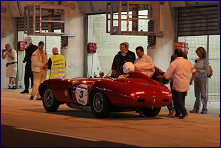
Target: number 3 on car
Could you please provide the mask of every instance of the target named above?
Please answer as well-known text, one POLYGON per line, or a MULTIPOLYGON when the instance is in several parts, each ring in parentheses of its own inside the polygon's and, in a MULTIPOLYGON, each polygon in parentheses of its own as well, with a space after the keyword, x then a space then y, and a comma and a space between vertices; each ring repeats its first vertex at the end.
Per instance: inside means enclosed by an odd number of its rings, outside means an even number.
POLYGON ((87 104, 88 96, 88 86, 84 84, 80 84, 80 85, 76 87, 76 89, 75 94, 77 102, 82 105, 86 105, 87 104))

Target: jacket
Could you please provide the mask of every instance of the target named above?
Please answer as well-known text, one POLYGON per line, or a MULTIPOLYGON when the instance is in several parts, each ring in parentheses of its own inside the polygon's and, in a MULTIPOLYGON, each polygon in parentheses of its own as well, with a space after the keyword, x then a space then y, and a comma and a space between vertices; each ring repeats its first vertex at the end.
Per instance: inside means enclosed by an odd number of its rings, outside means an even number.
POLYGON ((41 54, 38 48, 32 55, 31 58, 31 67, 33 72, 40 72, 41 68, 46 64, 47 64, 48 59, 47 54, 48 53, 44 50, 42 51, 43 53, 43 60, 41 54))

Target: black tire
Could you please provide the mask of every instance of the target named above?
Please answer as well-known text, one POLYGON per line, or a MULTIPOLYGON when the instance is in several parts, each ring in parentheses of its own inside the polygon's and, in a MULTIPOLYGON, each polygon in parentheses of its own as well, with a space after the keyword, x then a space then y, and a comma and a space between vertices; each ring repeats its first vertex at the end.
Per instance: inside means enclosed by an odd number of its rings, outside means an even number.
POLYGON ((43 105, 46 111, 50 112, 54 112, 57 111, 58 108, 60 104, 59 103, 56 99, 53 92, 51 88, 47 86, 44 90, 43 93, 42 99, 43 105))
POLYGON ((71 106, 69 102, 67 102, 66 104, 70 109, 71 107, 71 106))
POLYGON ((99 118, 103 118, 108 116, 110 114, 111 108, 111 104, 108 99, 106 95, 104 93, 100 92, 94 92, 91 97, 90 102, 91 110, 95 117, 99 118))
POLYGON ((145 107, 144 109, 143 107, 143 114, 148 117, 153 117, 158 115, 161 109, 161 107, 156 107, 152 109, 153 108, 149 108, 145 107))

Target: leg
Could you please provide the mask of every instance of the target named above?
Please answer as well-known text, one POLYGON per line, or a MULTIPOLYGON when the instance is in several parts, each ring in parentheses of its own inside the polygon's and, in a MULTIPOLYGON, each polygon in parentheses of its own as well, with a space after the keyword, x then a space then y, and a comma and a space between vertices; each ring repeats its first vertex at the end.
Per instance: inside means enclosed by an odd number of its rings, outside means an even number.
POLYGON ((20 93, 29 93, 29 79, 30 75, 26 67, 25 70, 25 74, 24 78, 25 90, 20 93))
POLYGON ((174 90, 172 90, 173 104, 174 102, 174 108, 176 112, 175 116, 179 116, 181 113, 179 106, 179 101, 178 103, 179 100, 177 99, 179 99, 177 95, 177 92, 174 90))
POLYGON ((200 81, 198 77, 197 76, 194 80, 194 90, 196 99, 194 105, 194 109, 189 112, 192 113, 198 113, 200 108, 200 102, 201 104, 200 100, 200 96, 199 81, 200 81))
POLYGON ((203 105, 203 108, 201 113, 204 114, 208 113, 207 112, 207 102, 208 100, 206 92, 207 90, 207 78, 205 77, 200 77, 200 81, 201 79, 200 83, 201 97, 201 101, 203 105))
POLYGON ((40 82, 40 72, 33 72, 34 80, 34 85, 33 86, 31 95, 30 100, 34 100, 33 99, 38 91, 38 89, 40 82))
POLYGON ((180 100, 179 103, 180 101, 180 106, 182 115, 184 118, 187 114, 187 112, 185 106, 185 93, 187 92, 179 92, 179 96, 180 100))
MULTIPOLYGON (((40 74, 40 79, 38 87, 40 84, 40 83, 44 81, 45 79, 46 81, 46 70, 45 69, 41 69, 40 74)), ((41 98, 41 97, 38 91, 37 92, 37 100, 40 100, 41 98)))
POLYGON ((25 69, 25 74, 24 78, 25 90, 28 90, 29 88, 29 74, 27 69, 25 69))
POLYGON ((32 70, 30 74, 31 80, 31 88, 33 88, 34 81, 33 78, 33 74, 32 70))

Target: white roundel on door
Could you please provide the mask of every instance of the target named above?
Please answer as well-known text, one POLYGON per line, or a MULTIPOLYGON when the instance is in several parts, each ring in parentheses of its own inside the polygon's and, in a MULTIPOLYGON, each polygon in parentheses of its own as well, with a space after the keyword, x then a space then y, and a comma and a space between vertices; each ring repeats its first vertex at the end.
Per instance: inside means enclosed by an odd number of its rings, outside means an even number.
POLYGON ((80 84, 79 87, 78 85, 75 91, 75 93, 76 99, 79 104, 86 105, 87 104, 88 96, 88 86, 84 84, 80 84))

